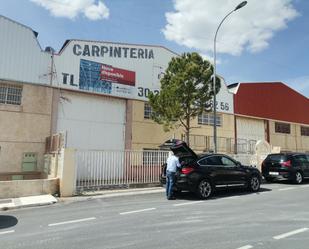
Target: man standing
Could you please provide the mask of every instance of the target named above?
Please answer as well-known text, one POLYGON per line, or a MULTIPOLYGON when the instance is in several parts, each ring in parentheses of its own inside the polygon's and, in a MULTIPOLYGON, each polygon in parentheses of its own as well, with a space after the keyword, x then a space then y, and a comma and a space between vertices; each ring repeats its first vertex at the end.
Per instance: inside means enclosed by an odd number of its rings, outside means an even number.
POLYGON ((173 189, 175 182, 175 176, 177 168, 180 168, 181 166, 180 161, 179 163, 179 158, 171 152, 170 151, 169 156, 167 159, 166 178, 166 192, 167 198, 168 200, 172 200, 176 198, 173 195, 173 189))

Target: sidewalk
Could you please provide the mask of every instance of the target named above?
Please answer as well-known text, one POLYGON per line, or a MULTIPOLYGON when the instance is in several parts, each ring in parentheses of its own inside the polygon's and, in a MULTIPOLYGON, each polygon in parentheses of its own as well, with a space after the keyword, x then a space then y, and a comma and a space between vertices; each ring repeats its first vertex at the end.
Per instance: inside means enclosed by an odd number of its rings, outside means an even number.
POLYGON ((36 206, 49 205, 57 202, 57 199, 51 195, 41 195, 37 196, 33 196, 16 198, 6 199, 0 199, 0 211, 2 211, 26 207, 32 207, 36 206))
POLYGON ((68 197, 63 197, 59 198, 59 201, 66 202, 82 201, 86 200, 95 199, 106 198, 124 196, 140 195, 144 194, 155 193, 161 193, 166 191, 163 187, 149 187, 147 188, 140 188, 120 189, 109 190, 95 191, 87 191, 80 193, 82 194, 78 196, 68 197))
POLYGON ((140 195, 144 194, 155 193, 161 193, 165 191, 165 189, 161 187, 151 187, 147 188, 142 188, 120 189, 109 190, 95 191, 91 191, 83 192, 80 196, 66 197, 61 197, 57 199, 51 195, 44 195, 24 197, 7 199, 0 199, 0 212, 12 209, 15 209, 27 207, 33 207, 37 206, 50 205, 59 202, 69 202, 84 201, 94 199, 115 197, 124 196, 140 195))

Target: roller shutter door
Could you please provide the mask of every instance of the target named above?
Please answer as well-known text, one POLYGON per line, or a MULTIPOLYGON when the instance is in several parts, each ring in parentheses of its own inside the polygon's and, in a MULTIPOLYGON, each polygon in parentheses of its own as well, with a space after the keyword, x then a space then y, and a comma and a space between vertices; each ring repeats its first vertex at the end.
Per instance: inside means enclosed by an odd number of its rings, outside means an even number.
POLYGON ((67 136, 66 146, 78 149, 97 150, 124 150, 125 144, 125 121, 126 101, 121 99, 85 94, 65 92, 60 99, 58 109, 57 132, 65 132, 67 136))
POLYGON ((237 127, 237 138, 239 139, 254 140, 258 141, 259 140, 265 140, 265 133, 264 120, 253 119, 243 118, 237 117, 236 123, 237 127))

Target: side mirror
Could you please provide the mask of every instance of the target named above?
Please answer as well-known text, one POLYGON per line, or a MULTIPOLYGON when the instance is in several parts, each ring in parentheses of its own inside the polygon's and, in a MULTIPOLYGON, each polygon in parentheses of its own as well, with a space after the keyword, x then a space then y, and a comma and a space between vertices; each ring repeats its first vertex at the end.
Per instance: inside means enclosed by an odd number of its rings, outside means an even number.
POLYGON ((238 160, 236 163, 237 167, 243 166, 242 165, 238 160))

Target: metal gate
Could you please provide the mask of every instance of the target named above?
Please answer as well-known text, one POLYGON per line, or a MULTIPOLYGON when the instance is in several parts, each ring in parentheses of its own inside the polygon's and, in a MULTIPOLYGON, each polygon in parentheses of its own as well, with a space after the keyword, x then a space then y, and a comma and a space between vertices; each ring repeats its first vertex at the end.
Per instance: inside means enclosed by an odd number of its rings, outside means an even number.
POLYGON ((113 151, 77 150, 75 155, 76 169, 76 191, 79 192, 86 190, 97 190, 111 188, 127 187, 131 184, 154 183, 159 183, 159 179, 161 172, 161 165, 165 163, 169 153, 166 151, 153 150, 141 151, 113 151))

